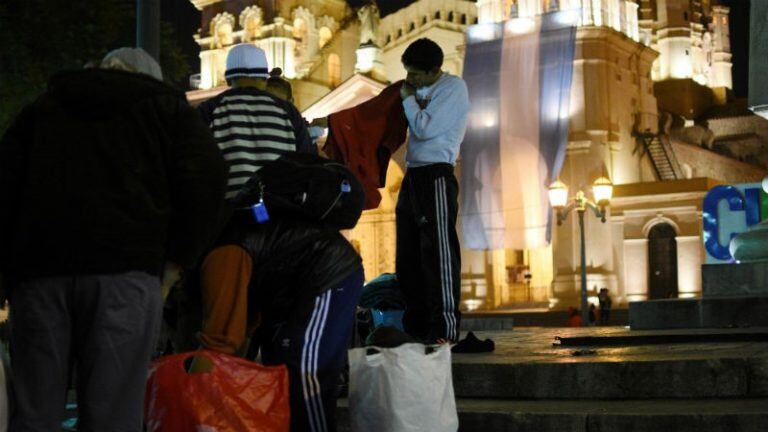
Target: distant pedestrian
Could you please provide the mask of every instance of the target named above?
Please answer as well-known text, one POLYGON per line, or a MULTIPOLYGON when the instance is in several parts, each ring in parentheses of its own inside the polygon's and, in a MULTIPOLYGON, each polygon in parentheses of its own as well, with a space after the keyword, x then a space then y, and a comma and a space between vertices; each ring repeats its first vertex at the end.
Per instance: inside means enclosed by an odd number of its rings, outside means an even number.
POLYGON ((601 288, 598 296, 600 311, 600 324, 604 325, 608 324, 610 320, 610 313, 612 304, 612 300, 610 296, 607 288, 601 288))
POLYGON ((12 375, 16 409, 9 430, 21 432, 48 432, 61 430, 71 370, 76 373, 79 431, 141 431, 145 384, 161 321, 161 275, 191 267, 208 246, 224 194, 225 164, 205 124, 187 103, 184 94, 163 83, 160 66, 142 49, 123 48, 106 55, 100 67, 59 73, 51 79, 45 92, 22 111, 0 142, 0 267, 10 294, 12 375))
POLYGON ((579 310, 573 307, 568 307, 568 318, 567 327, 581 327, 583 323, 582 324, 582 319, 580 315, 579 310))
MULTIPOLYGON (((269 77, 266 81, 266 91, 276 97, 283 100, 295 104, 291 83, 283 77, 281 68, 273 68, 270 72, 269 77)), ((311 124, 307 122, 307 129, 313 144, 317 145, 317 140, 325 134, 325 130, 328 126, 328 117, 323 117, 314 120, 311 124)))
POLYGON ((597 312, 596 307, 593 303, 589 303, 589 325, 592 326, 596 325, 597 321, 597 312))

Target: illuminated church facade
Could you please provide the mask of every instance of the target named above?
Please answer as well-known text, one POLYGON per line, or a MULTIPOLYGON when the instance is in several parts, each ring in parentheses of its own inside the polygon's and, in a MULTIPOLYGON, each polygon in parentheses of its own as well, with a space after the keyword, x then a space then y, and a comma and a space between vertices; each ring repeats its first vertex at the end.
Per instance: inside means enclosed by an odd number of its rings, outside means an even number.
MULTIPOLYGON (((616 186, 607 223, 588 217, 586 229, 588 286, 591 294, 608 287, 616 307, 633 300, 701 295, 702 234, 702 199, 713 185, 760 181, 768 165, 759 155, 768 153, 768 121, 752 116, 731 97, 732 82, 728 8, 707 0, 419 0, 382 18, 374 4, 352 8, 343 0, 190 0, 202 13, 201 27, 195 37, 200 47, 201 71, 187 97, 195 104, 224 90, 224 62, 229 48, 238 43, 253 43, 266 50, 271 67, 281 67, 292 82, 297 106, 309 120, 358 104, 377 94, 389 83, 405 77, 399 58, 410 42, 424 36, 436 41, 445 53, 444 70, 461 76, 468 27, 475 24, 530 17, 560 9, 580 9, 570 106, 571 114, 566 161, 560 179, 572 188, 588 191, 593 180, 606 174, 616 186)), ((579 304, 580 274, 579 233, 575 218, 569 218, 562 227, 553 227, 553 243, 547 248, 527 250, 462 251, 462 305, 467 309, 523 308, 562 309, 579 304)), ((363 258, 367 280, 395 269, 395 204, 404 170, 402 150, 392 160, 380 208, 365 212, 359 224, 347 234, 363 258)))

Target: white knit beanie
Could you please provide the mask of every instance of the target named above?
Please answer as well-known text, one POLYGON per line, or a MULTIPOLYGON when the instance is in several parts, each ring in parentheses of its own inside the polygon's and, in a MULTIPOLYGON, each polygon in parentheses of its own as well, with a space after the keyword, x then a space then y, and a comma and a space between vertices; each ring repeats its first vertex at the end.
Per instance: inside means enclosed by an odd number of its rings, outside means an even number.
POLYGON ((265 52, 261 49, 251 44, 239 44, 231 48, 227 56, 225 76, 227 80, 240 77, 259 78, 269 78, 269 68, 265 52))
POLYGON ((149 75, 159 80, 163 79, 161 67, 154 58, 141 48, 124 47, 112 51, 107 54, 102 61, 100 67, 107 69, 117 69, 149 75))

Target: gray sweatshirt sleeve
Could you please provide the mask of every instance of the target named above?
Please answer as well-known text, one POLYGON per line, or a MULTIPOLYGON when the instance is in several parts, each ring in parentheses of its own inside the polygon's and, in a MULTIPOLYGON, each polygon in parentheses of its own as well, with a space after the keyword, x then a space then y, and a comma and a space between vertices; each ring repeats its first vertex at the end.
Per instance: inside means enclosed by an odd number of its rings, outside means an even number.
POLYGON ((414 134, 419 140, 427 140, 435 137, 443 133, 465 117, 469 109, 469 104, 467 88, 465 83, 460 77, 447 82, 444 88, 438 89, 426 108, 421 109, 414 96, 410 96, 403 101, 403 105, 410 129, 410 133, 414 134))

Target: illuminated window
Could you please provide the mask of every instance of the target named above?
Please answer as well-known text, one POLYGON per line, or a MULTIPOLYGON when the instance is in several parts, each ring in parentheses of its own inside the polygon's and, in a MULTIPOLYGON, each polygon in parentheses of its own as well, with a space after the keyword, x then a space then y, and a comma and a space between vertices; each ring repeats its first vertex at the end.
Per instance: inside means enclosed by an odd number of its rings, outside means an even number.
POLYGON ((340 58, 337 54, 333 53, 328 56, 328 67, 329 85, 333 88, 337 87, 341 82, 341 65, 340 58))

